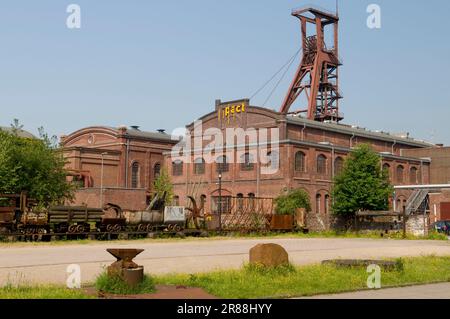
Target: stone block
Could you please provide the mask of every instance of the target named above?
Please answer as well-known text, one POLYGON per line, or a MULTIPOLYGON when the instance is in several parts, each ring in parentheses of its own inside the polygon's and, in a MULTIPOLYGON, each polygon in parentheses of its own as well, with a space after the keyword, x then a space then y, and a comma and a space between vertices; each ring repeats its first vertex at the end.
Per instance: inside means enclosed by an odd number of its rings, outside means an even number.
POLYGON ((250 249, 250 264, 255 265, 262 265, 268 267, 275 267, 289 264, 289 259, 287 251, 281 246, 276 244, 260 244, 250 249))

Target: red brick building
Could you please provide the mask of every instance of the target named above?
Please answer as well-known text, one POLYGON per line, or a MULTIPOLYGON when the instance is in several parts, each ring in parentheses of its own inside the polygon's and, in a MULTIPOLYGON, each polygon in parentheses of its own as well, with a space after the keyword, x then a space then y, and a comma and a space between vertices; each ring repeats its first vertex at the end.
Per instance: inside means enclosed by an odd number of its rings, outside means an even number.
MULTIPOLYGON (((437 185, 450 185, 450 147, 431 147, 433 148, 413 149, 402 151, 402 155, 408 156, 429 158, 431 161, 430 172, 431 170, 430 179, 430 184, 437 185)), ((431 221, 444 220, 450 220, 450 188, 436 188, 430 191, 430 217, 431 221)))
POLYGON ((164 161, 163 152, 169 151, 176 142, 172 140, 170 135, 160 132, 145 132, 136 127, 129 128, 125 127, 114 128, 110 127, 88 127, 77 131, 61 138, 61 142, 67 162, 67 167, 72 173, 72 180, 79 182, 82 186, 76 193, 75 204, 86 204, 90 206, 99 207, 108 202, 114 203, 126 209, 136 210, 145 208, 153 186, 153 182, 160 172, 164 161))
MULTIPOLYGON (((311 228, 320 229, 330 228, 331 185, 334 175, 340 171, 344 160, 352 148, 362 143, 370 144, 380 155, 383 167, 388 169, 394 185, 430 184, 430 159, 413 155, 406 155, 407 150, 436 147, 432 144, 403 136, 397 136, 381 132, 374 132, 361 128, 340 124, 318 122, 283 114, 263 108, 250 106, 248 100, 223 103, 217 100, 215 110, 199 119, 203 125, 200 132, 194 130, 194 122, 186 127, 191 136, 192 151, 183 159, 177 158, 174 153, 167 152, 165 161, 171 175, 177 197, 183 205, 193 183, 199 183, 198 191, 206 200, 206 212, 213 212, 217 211, 219 170, 222 171, 222 193, 225 208, 229 197, 267 197, 272 198, 289 189, 302 188, 309 194, 313 208, 308 220, 311 228), (280 163, 280 169, 274 174, 262 174, 263 166, 257 159, 251 164, 249 158, 255 158, 256 147, 246 143, 240 144, 235 142, 231 148, 224 143, 224 154, 219 154, 213 162, 205 160, 201 155, 211 142, 210 133, 217 127, 225 137, 228 128, 256 129, 274 129, 279 132, 279 149, 272 150, 273 146, 268 143, 259 145, 259 154, 267 153, 268 157, 280 163), (194 138, 203 135, 204 140, 195 146, 194 138)), ((411 191, 399 191, 394 205, 398 211, 405 205, 411 191)))

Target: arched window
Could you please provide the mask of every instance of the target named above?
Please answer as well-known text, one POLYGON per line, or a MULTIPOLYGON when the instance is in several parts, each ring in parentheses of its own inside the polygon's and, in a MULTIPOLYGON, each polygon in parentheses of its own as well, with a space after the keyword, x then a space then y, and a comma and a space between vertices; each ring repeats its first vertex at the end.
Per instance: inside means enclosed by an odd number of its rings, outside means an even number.
POLYGON ((183 161, 179 160, 175 160, 177 161, 172 162, 172 175, 175 176, 179 176, 183 175, 183 161))
POLYGON ((138 188, 139 186, 139 175, 140 167, 138 162, 133 162, 132 167, 131 184, 131 188, 138 188))
POLYGON ((199 175, 203 175, 205 172, 205 162, 203 158, 197 158, 194 162, 194 174, 199 175))
POLYGON ((389 164, 385 163, 384 165, 383 163, 383 171, 386 171, 388 175, 389 178, 391 178, 391 168, 389 164))
POLYGON ((316 197, 316 210, 317 214, 320 214, 321 212, 321 202, 322 198, 321 194, 317 194, 316 197))
POLYGON ((344 161, 342 157, 337 157, 335 160, 335 175, 340 175, 342 173, 344 166, 344 161))
POLYGON ((173 198, 173 206, 179 206, 180 204, 180 200, 179 196, 175 195, 173 198))
POLYGON ((403 183, 404 181, 404 167, 401 165, 399 165, 398 167, 397 165, 396 178, 397 183, 403 183))
POLYGON ((267 153, 267 157, 268 161, 267 164, 271 169, 275 171, 279 169, 280 165, 279 157, 279 153, 276 151, 271 151, 267 153))
POLYGON ((254 168, 254 160, 252 155, 248 153, 245 153, 245 154, 241 156, 241 170, 244 171, 252 171, 254 168))
POLYGON ((216 160, 216 169, 217 173, 221 173, 228 172, 229 170, 229 164, 227 158, 227 156, 223 155, 225 156, 219 156, 216 160))
POLYGON ((323 175, 325 175, 327 172, 327 158, 323 155, 319 155, 317 158, 317 173, 323 175))
POLYGON ((402 208, 402 203, 401 199, 397 199, 396 206, 396 210, 397 212, 401 212, 403 211, 402 208))
POLYGON ((304 172, 306 171, 305 167, 306 168, 305 162, 306 156, 306 154, 300 151, 295 154, 294 168, 296 172, 304 172))
POLYGON ((160 163, 156 163, 154 166, 153 172, 154 176, 154 179, 156 179, 160 176, 161 172, 161 165, 160 163))
POLYGON ((330 203, 330 197, 327 193, 327 195, 325 195, 324 207, 324 211, 326 215, 327 214, 329 213, 330 203))
POLYGON ((249 197, 248 201, 249 205, 248 205, 250 212, 254 212, 253 211, 255 207, 255 199, 256 197, 254 193, 249 193, 248 196, 249 197))
POLYGON ((418 171, 416 167, 411 167, 410 170, 410 183, 413 184, 417 184, 418 182, 418 171))
POLYGON ((239 211, 242 211, 243 210, 244 202, 244 195, 242 193, 238 193, 240 194, 237 194, 237 206, 239 211))

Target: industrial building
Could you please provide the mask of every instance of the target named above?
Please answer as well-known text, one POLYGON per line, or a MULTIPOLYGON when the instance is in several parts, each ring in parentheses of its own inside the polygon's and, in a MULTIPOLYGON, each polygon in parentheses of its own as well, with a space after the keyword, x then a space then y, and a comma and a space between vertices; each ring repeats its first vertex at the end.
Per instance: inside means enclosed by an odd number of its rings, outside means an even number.
POLYGON ((156 132, 143 132, 136 126, 128 128, 123 126, 117 128, 100 126, 84 128, 65 136, 61 137, 61 144, 67 164, 67 168, 71 174, 71 180, 79 183, 81 187, 76 193, 75 203, 88 205, 92 207, 100 207, 105 203, 114 203, 126 209, 136 210, 145 208, 153 190, 153 183, 160 173, 164 159, 162 153, 170 150, 176 142, 167 134, 162 131, 156 132))
MULTIPOLYGON (((415 210, 411 205, 412 196, 418 200, 413 186, 450 182, 449 150, 428 142, 416 140, 407 135, 399 135, 372 131, 352 125, 343 124, 344 115, 340 111, 340 101, 343 96, 339 89, 339 69, 342 64, 339 55, 338 25, 339 16, 312 7, 293 11, 292 15, 299 19, 302 32, 302 58, 285 98, 278 111, 252 105, 248 99, 225 102, 217 100, 212 111, 185 127, 194 146, 179 159, 173 148, 180 143, 163 132, 154 133, 142 132, 137 127, 127 128, 92 127, 83 129, 62 138, 64 153, 75 180, 82 182, 85 188, 78 191, 76 202, 92 205, 108 202, 114 202, 128 209, 144 209, 152 190, 152 185, 163 164, 168 170, 174 186, 175 204, 187 205, 187 195, 194 195, 205 200, 204 212, 213 214, 217 213, 219 198, 222 199, 221 212, 227 214, 233 198, 273 198, 290 189, 302 188, 309 194, 313 209, 307 216, 309 228, 315 230, 329 229, 333 222, 331 211, 331 190, 334 176, 340 172, 345 159, 353 148, 360 144, 370 144, 380 156, 383 168, 388 170, 392 184, 411 188, 399 189, 391 199, 391 206, 394 211, 415 210), (243 143, 223 144, 222 152, 215 154, 214 161, 206 160, 203 155, 210 144, 209 139, 202 139, 200 145, 194 141, 197 136, 208 136, 211 129, 219 130, 225 137, 228 129, 276 130, 278 136, 276 145, 267 142, 254 145, 243 143), (279 163, 272 174, 264 174, 264 169, 275 163, 279 163), (262 164, 258 159, 262 151, 271 162, 262 164), (196 122, 201 122, 201 132, 196 131, 196 122)), ((449 194, 440 191, 431 196, 434 215, 428 222, 448 216, 440 207, 445 207, 450 200, 449 194)))

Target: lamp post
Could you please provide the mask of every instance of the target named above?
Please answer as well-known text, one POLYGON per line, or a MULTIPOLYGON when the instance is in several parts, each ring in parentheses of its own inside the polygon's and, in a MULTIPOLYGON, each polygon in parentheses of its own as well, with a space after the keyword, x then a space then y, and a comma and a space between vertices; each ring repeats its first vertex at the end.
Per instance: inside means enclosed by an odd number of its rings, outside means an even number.
POLYGON ((222 231, 222 194, 222 173, 220 169, 218 177, 219 179, 219 203, 218 207, 219 223, 219 230, 222 231))
POLYGON ((102 154, 101 152, 101 177, 100 194, 100 208, 104 207, 103 206, 103 186, 104 168, 104 156, 108 154, 107 152, 103 152, 102 154))

